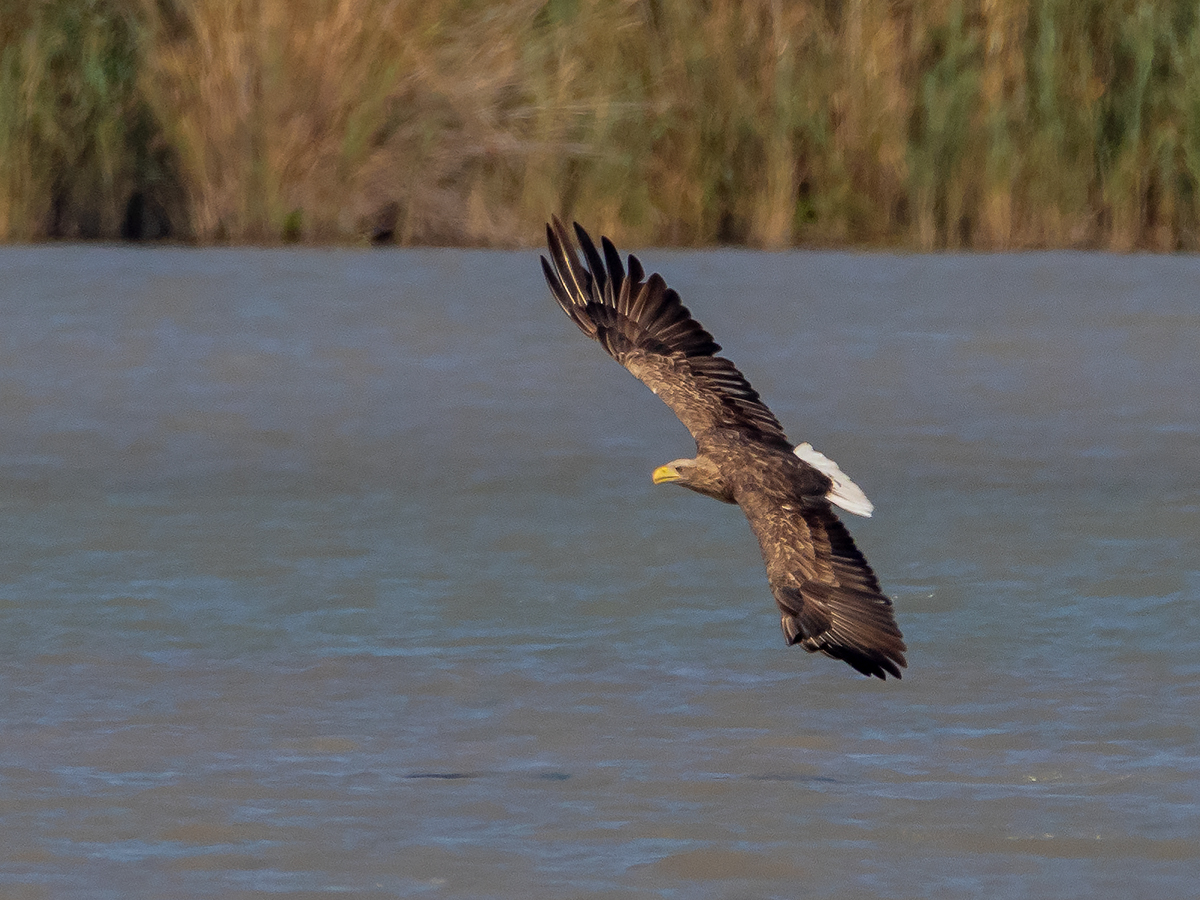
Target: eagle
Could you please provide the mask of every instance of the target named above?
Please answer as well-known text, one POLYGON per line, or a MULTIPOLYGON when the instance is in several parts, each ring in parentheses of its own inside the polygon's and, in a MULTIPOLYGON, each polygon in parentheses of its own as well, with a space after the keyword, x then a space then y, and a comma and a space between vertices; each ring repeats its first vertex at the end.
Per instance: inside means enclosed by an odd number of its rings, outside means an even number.
POLYGON ((882 592, 878 579, 832 507, 869 517, 873 505, 835 463, 806 443, 792 445, 779 422, 738 368, 719 354, 720 347, 658 273, 647 276, 637 256, 629 255, 625 264, 610 239, 602 237, 600 250, 577 222, 574 231, 583 261, 562 222, 555 216, 547 226, 549 258, 540 261, 553 298, 582 331, 662 399, 690 432, 697 446, 696 458, 675 460, 653 470, 653 484, 675 484, 741 508, 759 544, 786 642, 845 662, 865 676, 901 678, 907 648, 894 617, 891 600, 882 592))

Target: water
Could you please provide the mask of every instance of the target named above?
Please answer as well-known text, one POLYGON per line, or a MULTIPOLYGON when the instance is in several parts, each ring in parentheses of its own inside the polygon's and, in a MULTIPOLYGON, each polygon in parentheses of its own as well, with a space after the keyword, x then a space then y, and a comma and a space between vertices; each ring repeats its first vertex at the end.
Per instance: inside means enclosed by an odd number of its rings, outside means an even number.
POLYGON ((790 429, 838 461, 876 503, 876 517, 848 523, 895 602, 911 653, 905 680, 883 684, 783 644, 754 541, 737 509, 649 480, 652 468, 693 449, 670 411, 580 335, 551 302, 532 253, 187 250, 59 247, 0 249, 0 896, 22 898, 453 897, 1194 898, 1200 870, 1200 500, 1200 259, 1058 254, 935 257, 838 254, 648 253, 790 429))

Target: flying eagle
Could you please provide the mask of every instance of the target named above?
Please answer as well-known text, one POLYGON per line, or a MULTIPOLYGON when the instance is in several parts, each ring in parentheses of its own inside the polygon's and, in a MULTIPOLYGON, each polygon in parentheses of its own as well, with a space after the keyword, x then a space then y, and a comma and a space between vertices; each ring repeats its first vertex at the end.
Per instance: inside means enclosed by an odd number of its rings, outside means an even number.
POLYGON ((601 238, 602 256, 582 226, 573 226, 586 263, 582 264, 565 226, 556 217, 546 228, 551 261, 540 259, 552 295, 576 325, 664 401, 694 436, 698 456, 674 461, 653 470, 654 484, 674 483, 722 501, 739 504, 759 542, 786 641, 843 661, 867 676, 900 678, 907 647, 875 575, 830 504, 867 517, 873 509, 863 492, 833 462, 806 443, 792 445, 779 422, 733 363, 717 354, 721 349, 658 274, 647 277, 639 260, 630 254, 626 268, 609 238, 601 238))

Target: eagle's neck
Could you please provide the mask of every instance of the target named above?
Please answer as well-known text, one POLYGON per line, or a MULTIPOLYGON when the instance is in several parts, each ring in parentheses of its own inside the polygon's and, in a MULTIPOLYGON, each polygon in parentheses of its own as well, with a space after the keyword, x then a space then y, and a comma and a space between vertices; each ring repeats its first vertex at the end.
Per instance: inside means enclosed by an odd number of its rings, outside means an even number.
POLYGON ((726 503, 735 503, 732 484, 725 478, 716 462, 706 455, 702 454, 695 459, 678 461, 671 465, 676 465, 680 473, 679 485, 726 503))

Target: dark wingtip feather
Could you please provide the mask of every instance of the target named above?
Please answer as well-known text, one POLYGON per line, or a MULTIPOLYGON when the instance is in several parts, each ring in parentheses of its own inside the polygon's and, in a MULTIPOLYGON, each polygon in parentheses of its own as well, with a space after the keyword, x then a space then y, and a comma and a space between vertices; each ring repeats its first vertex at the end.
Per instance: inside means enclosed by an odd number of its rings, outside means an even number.
POLYGON ((863 649, 806 638, 799 636, 788 640, 789 646, 798 643, 808 652, 819 652, 831 658, 845 662, 862 675, 886 680, 889 675, 898 680, 903 679, 901 669, 907 667, 907 662, 902 652, 893 651, 889 653, 871 649, 863 649))
POLYGON ((612 242, 607 236, 601 236, 601 243, 607 267, 611 277, 617 281, 623 281, 625 275, 625 271, 619 254, 612 242))
POLYGON ((903 679, 901 669, 907 667, 907 662, 902 652, 869 649, 865 650, 843 646, 821 647, 821 651, 848 664, 863 675, 886 680, 888 675, 898 680, 903 679))
POLYGON ((798 644, 808 652, 818 652, 845 662, 863 675, 885 679, 889 675, 897 679, 902 678, 901 669, 907 667, 906 646, 893 618, 891 601, 881 594, 841 588, 810 580, 800 589, 788 586, 774 588, 777 602, 783 612, 781 622, 786 642, 790 645, 798 644))
POLYGON ((645 270, 637 256, 630 254, 628 257, 628 279, 636 284, 642 282, 645 278, 645 270))
POLYGON ((560 278, 546 257, 540 256, 541 265, 545 279, 554 298, 564 310, 570 313, 571 301, 563 286, 560 278))
POLYGON ((578 242, 587 263, 588 268, 600 294, 604 296, 607 292, 608 276, 604 263, 590 236, 576 221, 573 226, 578 242))

